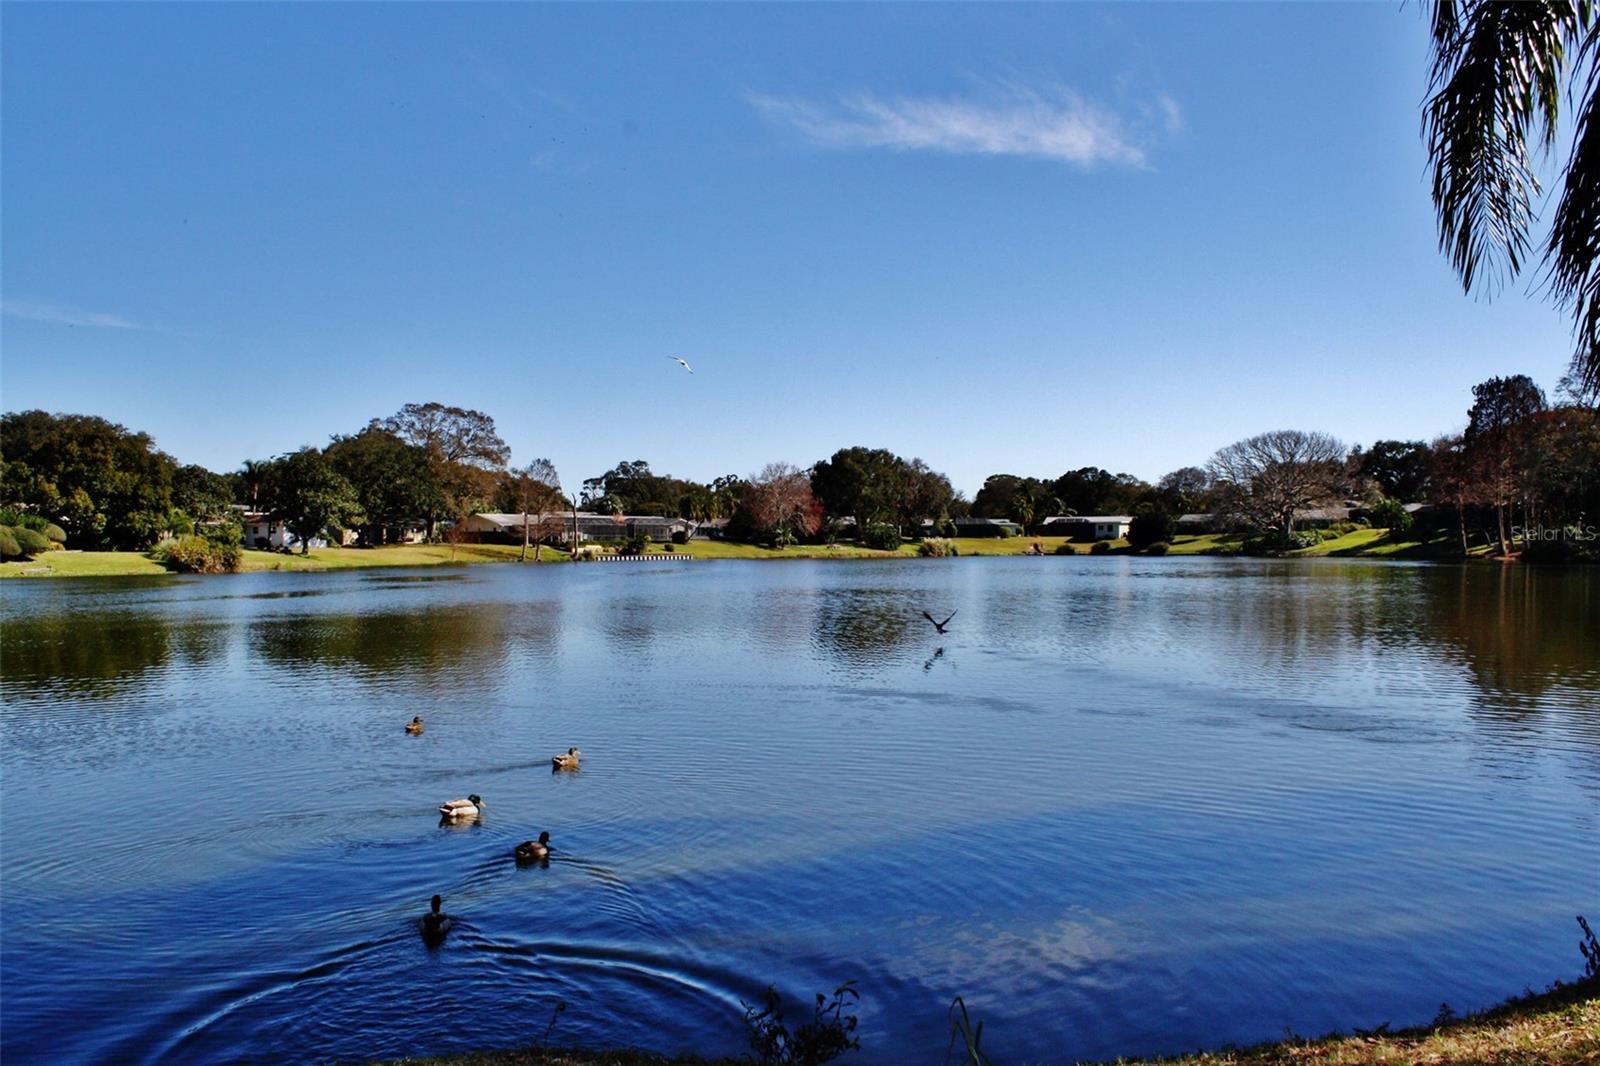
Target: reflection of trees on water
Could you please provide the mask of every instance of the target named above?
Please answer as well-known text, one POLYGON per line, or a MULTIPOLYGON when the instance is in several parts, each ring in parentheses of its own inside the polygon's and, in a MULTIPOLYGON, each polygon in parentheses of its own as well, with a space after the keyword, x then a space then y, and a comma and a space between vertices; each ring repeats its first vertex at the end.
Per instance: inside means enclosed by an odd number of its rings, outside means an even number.
POLYGON ((75 698, 109 699, 125 695, 132 688, 143 685, 176 655, 198 665, 218 653, 220 636, 215 625, 128 613, 99 616, 77 612, 52 615, 36 615, 0 626, 0 642, 4 658, 3 681, 5 689, 31 692, 46 689, 75 698))
MULTIPOLYGON (((298 671, 317 670, 354 671, 365 679, 392 683, 396 678, 458 690, 467 674, 475 686, 498 674, 505 666, 525 608, 513 604, 483 603, 417 611, 284 617, 259 620, 251 625, 251 649, 265 661, 298 671)), ((535 639, 547 626, 527 624, 535 639)))
POLYGON ((905 589, 819 589, 816 595, 811 639, 815 649, 826 658, 846 668, 861 669, 901 655, 910 650, 919 662, 927 656, 923 649, 933 631, 909 602, 905 589))
MULTIPOLYGON (((1427 597, 1432 611, 1430 637, 1447 642, 1455 656, 1469 669, 1480 696, 1476 706, 1486 715, 1513 720, 1540 711, 1544 696, 1559 688, 1600 690, 1600 580, 1591 567, 1546 568, 1525 566, 1482 565, 1457 568, 1452 590, 1427 597)), ((1589 713, 1599 718, 1598 698, 1590 703, 1589 713)))

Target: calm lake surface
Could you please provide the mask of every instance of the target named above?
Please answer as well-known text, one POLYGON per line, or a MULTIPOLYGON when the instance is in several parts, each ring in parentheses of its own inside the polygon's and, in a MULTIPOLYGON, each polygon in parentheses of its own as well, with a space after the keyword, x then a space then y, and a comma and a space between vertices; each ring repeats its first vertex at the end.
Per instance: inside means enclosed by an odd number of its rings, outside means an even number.
POLYGON ((5 1063, 359 1059, 538 1042, 560 1000, 553 1042, 722 1053, 744 1050, 740 1005, 771 983, 799 1000, 853 977, 862 991, 860 1063, 941 1062, 955 994, 985 1020, 985 1047, 1001 1061, 1067 1061, 1431 1019, 1442 1001, 1470 1009, 1581 971, 1574 913, 1600 917, 1600 575, 1592 569, 1085 557, 476 568, 136 580, 5 582, 3 597, 0 1026, 5 1063), (461 922, 439 951, 422 945, 416 921, 436 891, 461 922), (481 825, 442 828, 437 803, 476 791, 488 804, 481 825), (548 868, 515 868, 510 849, 547 828, 557 849, 548 868), (584 750, 581 773, 552 775, 548 756, 575 743, 584 750), (918 615, 958 614, 942 638, 918 615), (401 724, 420 712, 427 732, 405 737, 401 724))

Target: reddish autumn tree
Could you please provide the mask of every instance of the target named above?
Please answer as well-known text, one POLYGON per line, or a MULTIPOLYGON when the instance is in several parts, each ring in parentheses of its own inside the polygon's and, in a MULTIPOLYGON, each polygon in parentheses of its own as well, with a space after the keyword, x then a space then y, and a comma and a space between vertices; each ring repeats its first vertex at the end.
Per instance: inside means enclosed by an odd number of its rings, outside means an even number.
POLYGON ((793 543, 800 537, 813 535, 822 524, 823 508, 812 492, 809 476, 788 463, 771 463, 751 479, 744 491, 741 503, 749 528, 752 532, 769 538, 780 547, 793 543))

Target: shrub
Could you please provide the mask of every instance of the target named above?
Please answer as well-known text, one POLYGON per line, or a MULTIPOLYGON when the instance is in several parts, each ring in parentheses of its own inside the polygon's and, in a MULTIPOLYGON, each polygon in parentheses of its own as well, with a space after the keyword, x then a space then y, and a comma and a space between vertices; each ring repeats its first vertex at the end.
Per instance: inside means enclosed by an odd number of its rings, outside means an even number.
POLYGON ((1171 546, 1165 541, 1159 541, 1150 545, 1145 549, 1146 554, 1159 556, 1168 554, 1171 546))
POLYGON ((899 529, 895 526, 887 523, 874 523, 867 526, 861 537, 862 544, 869 548, 891 551, 898 550, 901 540, 899 529))
POLYGON ((242 554, 239 548, 233 545, 217 545, 199 535, 191 534, 161 542, 153 553, 169 568, 180 572, 197 573, 237 572, 242 567, 242 554))
POLYGON ((31 556, 49 551, 53 546, 51 541, 43 534, 34 529, 23 526, 24 527, 11 527, 10 531, 23 556, 31 556))
POLYGON ((627 535, 622 541, 619 547, 620 553, 630 555, 643 553, 648 547, 649 541, 648 535, 638 530, 627 535))
POLYGON ((946 539, 934 538, 925 538, 920 541, 917 551, 920 556, 939 558, 958 555, 958 549, 946 539))
POLYGON ((1009 539, 1018 536, 1015 530, 1008 526, 998 526, 998 536, 1002 539, 1009 539))
POLYGON ((0 558, 7 559, 14 559, 20 557, 22 553, 21 547, 15 537, 13 527, 0 526, 0 558))
POLYGON ((1107 541, 1102 540, 1094 543, 1090 549, 1090 554, 1097 555, 1109 554, 1111 550, 1111 544, 1107 541))
POLYGON ((681 528, 673 531, 671 538, 672 543, 676 545, 684 545, 688 543, 689 539, 689 534, 687 530, 681 528))
POLYGON ((1373 525, 1389 529, 1391 534, 1408 532, 1413 524, 1413 517, 1398 500, 1384 499, 1366 508, 1367 515, 1373 525))
POLYGON ((1342 534, 1330 527, 1328 528, 1321 528, 1314 531, 1319 542, 1324 542, 1338 539, 1342 534))
POLYGON ((1321 543, 1322 538, 1316 530, 1301 530, 1290 534, 1288 546, 1291 549, 1301 549, 1313 547, 1321 543))
POLYGON ((21 511, 11 508, 2 508, 0 512, 0 526, 32 530, 43 535, 50 541, 56 544, 65 544, 66 535, 63 529, 39 514, 21 511))
POLYGON ((1077 554, 1076 550, 1071 543, 1063 542, 1053 550, 1053 554, 1060 555, 1073 555, 1077 554))
POLYGON ((1139 513, 1135 515, 1130 525, 1128 536, 1129 543, 1136 550, 1141 550, 1158 541, 1170 541, 1176 530, 1175 519, 1163 509, 1149 505, 1141 505, 1139 513))

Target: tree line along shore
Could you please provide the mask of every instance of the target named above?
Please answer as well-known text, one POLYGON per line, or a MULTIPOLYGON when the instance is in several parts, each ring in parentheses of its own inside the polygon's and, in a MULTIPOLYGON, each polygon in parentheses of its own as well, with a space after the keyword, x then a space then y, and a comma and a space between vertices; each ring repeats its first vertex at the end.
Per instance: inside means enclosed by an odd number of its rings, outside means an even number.
POLYGON ((826 557, 1097 552, 1329 555, 1462 559, 1485 555, 1551 562, 1600 558, 1600 493, 1600 419, 1594 406, 1569 398, 1552 403, 1528 377, 1516 374, 1474 386, 1465 431, 1428 441, 1384 440, 1352 447, 1324 432, 1271 430, 1220 448, 1204 465, 1179 468, 1153 482, 1087 465, 1052 478, 991 474, 970 500, 923 460, 863 446, 845 447, 803 469, 780 461, 747 476, 728 474, 705 483, 658 473, 644 460, 627 460, 568 491, 548 459, 515 465, 489 414, 435 403, 410 404, 349 434, 221 473, 175 460, 147 435, 94 416, 29 411, 6 413, 0 424, 0 573, 44 576, 333 568, 525 559, 561 561, 599 550, 640 553, 653 547, 636 525, 681 518, 671 550, 703 558, 826 557), (484 514, 528 516, 509 534, 483 533, 484 514), (614 529, 577 533, 579 513, 617 517, 614 529))

